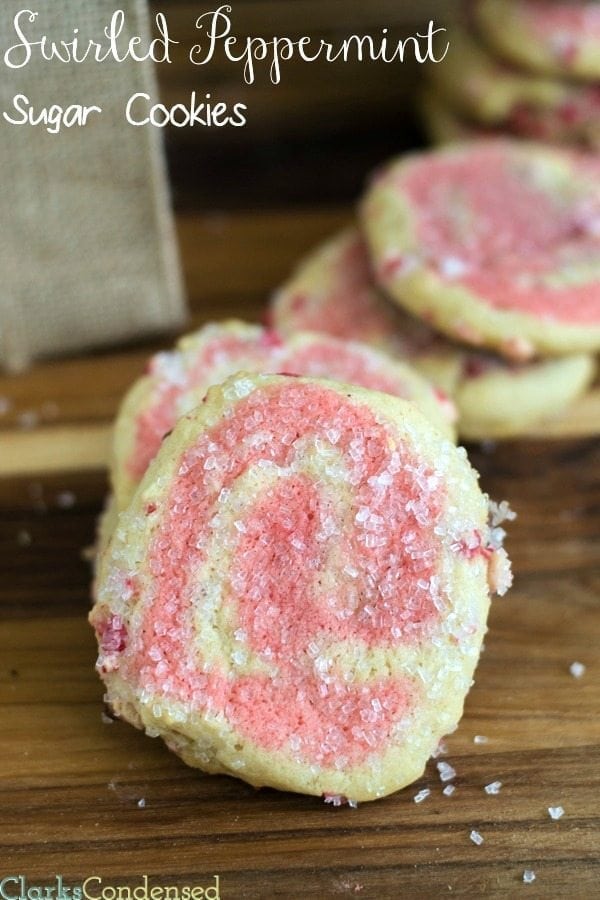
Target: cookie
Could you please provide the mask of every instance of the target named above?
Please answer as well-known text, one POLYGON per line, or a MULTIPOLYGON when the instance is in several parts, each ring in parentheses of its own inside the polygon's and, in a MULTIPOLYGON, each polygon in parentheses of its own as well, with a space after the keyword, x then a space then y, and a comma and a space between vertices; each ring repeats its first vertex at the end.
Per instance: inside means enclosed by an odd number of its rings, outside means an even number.
MULTIPOLYGON (((600 147, 600 87, 596 85, 581 85, 541 76, 533 76, 511 67, 490 54, 466 29, 455 27, 450 34, 450 48, 442 63, 428 67, 429 82, 435 99, 425 101, 430 108, 427 115, 440 117, 434 101, 441 99, 466 120, 487 128, 503 129, 521 137, 593 147, 600 147)), ((464 138, 469 126, 464 125, 464 138)))
POLYGON ((446 437, 454 440, 456 436, 454 426, 457 416, 456 409, 448 397, 434 386, 407 362, 395 359, 359 341, 345 341, 322 334, 299 332, 288 338, 282 351, 283 372, 293 374, 324 378, 376 390, 413 402, 432 424, 446 437))
POLYGON ((98 666, 114 713, 163 740, 189 764, 210 772, 234 775, 250 783, 317 795, 341 795, 355 801, 380 798, 417 779, 442 736, 457 727, 486 628, 490 585, 503 591, 510 585, 509 563, 499 544, 503 531, 487 523, 487 503, 464 451, 442 437, 412 404, 387 395, 318 379, 242 374, 209 391, 204 403, 179 421, 149 468, 100 563, 96 604, 90 616, 99 642, 98 666))
POLYGON ((600 151, 600 89, 596 87, 566 100, 556 108, 544 108, 524 104, 515 108, 507 125, 507 131, 518 137, 563 145, 571 145, 576 148, 596 152, 600 151))
POLYGON ((182 338, 174 351, 156 354, 148 363, 146 374, 135 383, 125 397, 120 407, 115 424, 110 472, 116 507, 119 512, 126 507, 137 485, 156 453, 164 437, 174 426, 178 418, 202 399, 202 395, 212 384, 221 382, 236 371, 244 369, 260 371, 271 351, 274 342, 278 347, 280 341, 258 327, 249 326, 242 322, 231 321, 223 324, 210 324, 191 335, 182 338))
POLYGON ((569 0, 475 0, 473 14, 478 27, 486 41, 501 55, 514 63, 532 71, 558 76, 567 76, 589 81, 600 80, 600 5, 594 0, 586 2, 573 2, 569 0))
POLYGON ((368 343, 401 360, 407 360, 418 369, 425 369, 428 377, 435 371, 435 383, 442 391, 440 398, 443 402, 454 389, 461 363, 454 346, 424 323, 388 301, 377 288, 371 269, 367 245, 357 228, 348 228, 315 249, 299 264, 289 279, 273 296, 270 309, 271 321, 275 328, 287 337, 304 330, 329 334, 342 339, 368 343))
POLYGON ((284 341, 275 331, 235 321, 211 324, 182 339, 174 352, 155 356, 150 362, 148 374, 135 384, 124 400, 115 425, 111 474, 117 511, 125 508, 147 467, 156 454, 164 437, 174 426, 179 417, 201 402, 208 387, 239 371, 300 374, 332 378, 387 392, 416 402, 427 416, 448 436, 454 436, 453 423, 455 411, 423 377, 406 364, 396 362, 367 346, 339 341, 316 334, 297 335, 290 341, 284 341))
POLYGON ((595 370, 595 360, 589 355, 570 356, 557 360, 540 360, 526 364, 509 363, 494 354, 465 349, 434 333, 431 329, 390 304, 374 286, 365 243, 358 231, 354 229, 343 232, 315 250, 300 264, 287 283, 275 293, 271 308, 271 319, 279 331, 288 336, 307 327, 319 332, 339 334, 349 340, 369 340, 388 353, 406 359, 442 391, 441 398, 449 393, 458 410, 458 430, 461 437, 468 439, 514 437, 529 432, 532 425, 563 411, 591 384, 595 370))
POLYGON ((600 351, 600 167, 596 158, 512 140, 491 140, 464 144, 394 160, 374 181, 362 205, 364 226, 378 283, 398 304, 450 336, 469 344, 491 348, 512 359, 523 360, 539 355, 554 355, 600 351))
POLYGON ((594 357, 584 354, 544 360, 524 365, 509 365, 501 363, 498 358, 483 354, 471 354, 465 361, 464 374, 453 398, 459 412, 459 429, 461 437, 466 440, 480 440, 514 438, 530 433, 534 426, 558 417, 592 385, 597 367, 594 357))

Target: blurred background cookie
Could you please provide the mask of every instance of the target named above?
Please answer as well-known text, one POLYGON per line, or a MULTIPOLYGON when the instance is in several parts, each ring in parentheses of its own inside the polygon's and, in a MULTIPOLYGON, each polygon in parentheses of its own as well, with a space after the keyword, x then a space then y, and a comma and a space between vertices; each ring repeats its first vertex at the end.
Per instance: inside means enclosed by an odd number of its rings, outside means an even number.
POLYGON ((511 359, 526 360, 537 356, 599 351, 600 343, 600 190, 598 162, 556 149, 506 139, 462 144, 450 149, 393 160, 373 181, 362 203, 362 217, 377 283, 401 306, 456 339, 472 345, 491 348, 511 359))
POLYGON ((570 0, 474 0, 473 15, 484 37, 502 56, 531 71, 592 81, 600 79, 600 7, 595 0, 583 0, 577 3, 570 0))

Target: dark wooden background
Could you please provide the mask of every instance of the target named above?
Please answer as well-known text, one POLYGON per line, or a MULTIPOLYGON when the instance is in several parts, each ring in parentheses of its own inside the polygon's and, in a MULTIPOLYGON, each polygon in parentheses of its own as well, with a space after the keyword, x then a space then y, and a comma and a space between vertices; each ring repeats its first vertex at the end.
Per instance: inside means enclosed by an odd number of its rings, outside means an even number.
MULTIPOLYGON (((401 66, 368 62, 331 65, 322 60, 309 64, 295 60, 283 64, 281 84, 274 86, 267 80, 264 67, 257 63, 257 83, 245 86, 240 67, 218 55, 208 66, 196 67, 188 63, 189 48, 202 37, 195 27, 196 16, 217 6, 174 0, 164 3, 152 2, 153 13, 163 11, 168 17, 171 36, 182 43, 173 50, 173 64, 159 67, 161 94, 164 103, 187 102, 191 92, 248 104, 248 122, 244 128, 170 129, 166 135, 175 199, 179 208, 252 208, 344 202, 356 197, 362 187, 366 172, 386 157, 422 142, 423 138, 415 111, 423 68, 409 58, 401 66)), ((232 32, 239 36, 288 36, 296 40, 304 34, 337 42, 351 34, 377 34, 386 26, 390 42, 426 29, 430 17, 440 24, 449 19, 459 0, 243 0, 233 3, 232 32)))

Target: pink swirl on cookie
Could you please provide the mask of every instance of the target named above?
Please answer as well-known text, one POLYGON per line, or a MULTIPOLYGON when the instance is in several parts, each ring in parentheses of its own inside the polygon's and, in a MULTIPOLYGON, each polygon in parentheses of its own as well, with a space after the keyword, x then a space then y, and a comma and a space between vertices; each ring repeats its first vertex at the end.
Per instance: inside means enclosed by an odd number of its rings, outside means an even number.
POLYGON ((367 346, 342 341, 316 334, 302 334, 286 341, 274 330, 236 323, 227 323, 221 326, 212 325, 185 339, 177 352, 157 355, 151 362, 143 396, 134 408, 126 401, 124 418, 131 436, 127 443, 125 461, 117 460, 117 465, 125 467, 129 481, 137 484, 160 448, 162 441, 182 414, 201 402, 207 388, 240 371, 310 375, 340 380, 415 401, 429 417, 448 433, 454 410, 438 398, 426 381, 409 367, 398 364, 367 346))
POLYGON ((549 45, 560 56, 562 52, 567 54, 569 46, 577 49, 583 40, 600 40, 600 7, 597 2, 560 2, 560 0, 516 0, 520 13, 524 17, 532 31, 539 39, 547 41, 549 45))
POLYGON ((164 437, 174 426, 179 416, 178 403, 184 394, 196 387, 209 387, 216 375, 226 377, 236 371, 245 368, 259 370, 264 366, 272 349, 280 346, 280 341, 270 342, 264 338, 266 333, 250 327, 245 329, 210 326, 199 334, 190 351, 157 354, 150 361, 147 372, 152 382, 152 395, 150 401, 145 403, 136 416, 134 446, 127 462, 127 467, 132 478, 139 480, 156 454, 164 437))
POLYGON ((327 323, 326 332, 334 337, 350 340, 358 340, 376 344, 384 341, 396 331, 395 323, 397 317, 394 309, 385 305, 374 289, 367 248, 357 231, 348 231, 334 243, 329 243, 318 263, 324 277, 316 279, 314 285, 295 284, 295 278, 278 292, 273 299, 273 310, 274 324, 286 334, 289 330, 324 332, 323 323, 327 323))
POLYGON ((332 765, 343 751, 353 761, 360 760, 390 738, 390 728, 418 699, 418 686, 403 678, 382 679, 356 684, 346 680, 335 660, 335 646, 352 640, 368 650, 421 640, 439 618, 444 601, 439 585, 435 532, 444 504, 444 489, 437 474, 414 458, 407 446, 392 447, 389 433, 368 409, 346 401, 339 393, 293 382, 253 393, 238 403, 233 413, 203 434, 183 456, 168 496, 157 508, 157 526, 149 548, 150 583, 144 615, 136 636, 124 650, 123 672, 144 690, 203 709, 221 710, 241 735, 271 750, 292 744, 298 734, 298 753, 309 762, 332 765), (204 667, 201 648, 194 639, 193 606, 206 601, 200 572, 205 570, 213 520, 222 497, 264 461, 279 473, 232 525, 231 561, 221 584, 222 608, 241 652, 258 661, 263 670, 231 679, 223 666, 204 667), (311 440, 325 442, 343 465, 346 484, 352 495, 353 518, 341 525, 336 492, 304 469, 308 421, 311 440), (322 573, 334 558, 336 577, 323 584, 322 573))
POLYGON ((456 724, 478 655, 488 607, 488 577, 496 553, 487 521, 487 506, 464 454, 432 428, 410 403, 378 393, 323 380, 281 376, 239 374, 209 391, 205 405, 180 419, 121 521, 98 576, 97 603, 90 617, 100 638, 98 667, 107 685, 109 703, 132 723, 162 737, 192 765, 239 774, 251 782, 373 799, 415 779, 441 736, 456 724))
POLYGON ((423 264, 436 270, 438 277, 449 285, 461 285, 489 305, 499 310, 523 312, 545 319, 580 325, 600 323, 600 194, 598 181, 588 163, 565 153, 555 167, 542 158, 529 157, 505 142, 482 142, 457 152, 424 156, 397 173, 396 188, 409 201, 423 264))
MULTIPOLYGON (((337 235, 307 257, 290 278, 274 295, 271 307, 274 324, 285 336, 307 330, 349 340, 367 343, 409 360, 448 344, 428 324, 401 311, 388 302, 377 289, 366 242, 357 229, 349 229, 337 235)), ((397 253, 383 264, 393 273, 410 268, 410 261, 397 253)))

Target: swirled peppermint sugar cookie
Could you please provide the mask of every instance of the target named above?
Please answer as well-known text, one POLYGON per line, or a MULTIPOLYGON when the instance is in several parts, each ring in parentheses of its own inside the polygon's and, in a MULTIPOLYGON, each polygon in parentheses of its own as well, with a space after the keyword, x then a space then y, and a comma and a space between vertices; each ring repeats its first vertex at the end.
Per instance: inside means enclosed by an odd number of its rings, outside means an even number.
POLYGON ((501 140, 470 143, 396 160, 375 180, 362 205, 365 230, 379 283, 399 305, 424 318, 449 335, 471 344, 490 347, 509 357, 522 360, 536 356, 598 351, 600 344, 600 169, 596 158, 516 141, 501 140))
POLYGON ((300 262, 286 283, 277 290, 272 299, 270 317, 275 328, 287 337, 304 330, 329 334, 340 339, 367 343, 401 360, 406 360, 423 371, 441 389, 440 402, 446 402, 448 393, 453 393, 460 367, 456 348, 424 322, 408 314, 387 300, 377 288, 371 268, 367 246, 358 229, 348 228, 319 246, 300 262))
POLYGON ((595 361, 591 355, 582 354, 518 364, 508 362, 493 354, 461 348, 394 306, 376 289, 370 268, 366 244, 357 230, 347 230, 313 251, 275 296, 272 305, 272 318, 277 329, 287 336, 305 328, 350 339, 369 341, 392 355, 407 359, 441 390, 440 400, 448 393, 458 409, 458 430, 462 437, 474 440, 517 436, 528 432, 533 424, 557 415, 589 387, 595 374, 595 361))
POLYGON ((442 736, 457 726, 476 665, 486 625, 490 585, 504 592, 511 582, 508 559, 498 544, 503 532, 487 525, 488 505, 464 452, 442 436, 412 404, 388 395, 317 379, 239 374, 209 391, 204 404, 180 419, 149 468, 99 565, 96 604, 90 616, 99 641, 98 666, 114 713, 163 740, 188 763, 209 772, 235 775, 251 783, 319 795, 334 794, 361 801, 381 797, 417 779, 442 736))
MULTIPOLYGON (((442 64, 429 67, 427 71, 433 97, 425 97, 425 117, 435 135, 436 127, 443 138, 458 139, 461 130, 463 140, 468 137, 468 125, 455 122, 455 111, 460 112, 470 123, 478 123, 483 135, 485 128, 501 128, 521 137, 594 147, 600 147, 600 85, 577 84, 545 76, 533 76, 511 67, 488 52, 466 28, 454 27, 450 33, 450 48, 442 64), (439 111, 441 97, 451 106, 439 111), (444 121, 451 123, 444 128, 444 121)), ((470 130, 474 132, 477 126, 473 124, 470 130)))
POLYGON ((317 334, 298 335, 286 342, 274 331, 236 321, 208 325, 180 340, 174 352, 158 354, 150 361, 147 374, 134 385, 123 402, 115 424, 111 478, 118 512, 126 507, 140 479, 157 452, 164 437, 174 426, 179 417, 201 402, 207 389, 240 370, 255 372, 286 373, 326 377, 383 391, 414 401, 446 435, 453 435, 453 409, 441 400, 428 382, 408 365, 396 362, 367 346, 333 340, 317 334))
POLYGON ((493 48, 508 59, 533 71, 562 76, 567 75, 589 81, 600 80, 600 4, 594 0, 528 0, 476 0, 473 9, 475 19, 482 34, 493 48))

